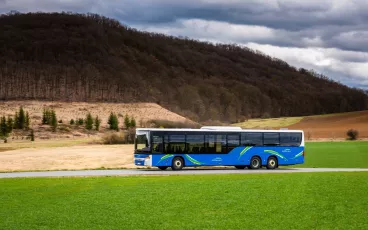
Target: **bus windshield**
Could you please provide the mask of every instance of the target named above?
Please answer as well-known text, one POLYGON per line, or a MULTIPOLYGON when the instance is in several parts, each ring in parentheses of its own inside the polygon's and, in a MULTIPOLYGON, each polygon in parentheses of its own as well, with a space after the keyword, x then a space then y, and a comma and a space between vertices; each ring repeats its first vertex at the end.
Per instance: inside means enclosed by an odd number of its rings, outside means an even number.
POLYGON ((148 143, 147 134, 138 134, 140 135, 136 135, 135 144, 135 150, 138 151, 145 151, 143 152, 149 151, 149 147, 148 143))

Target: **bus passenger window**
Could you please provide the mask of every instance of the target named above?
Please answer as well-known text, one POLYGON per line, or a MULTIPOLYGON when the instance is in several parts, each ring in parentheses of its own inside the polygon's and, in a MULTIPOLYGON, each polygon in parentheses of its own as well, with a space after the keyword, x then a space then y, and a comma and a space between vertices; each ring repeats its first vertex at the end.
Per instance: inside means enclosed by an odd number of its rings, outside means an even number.
POLYGON ((164 153, 166 153, 166 154, 170 153, 169 148, 169 137, 170 136, 166 135, 164 137, 164 153))
POLYGON ((226 135, 216 135, 216 153, 227 153, 226 139, 226 135))
POLYGON ((302 139, 302 133, 280 133, 280 145, 283 146, 300 146, 302 139))
POLYGON ((250 133, 246 132, 248 133, 242 133, 241 136, 241 144, 245 146, 262 146, 263 144, 263 140, 262 133, 250 133))
POLYGON ((215 135, 205 135, 205 149, 206 147, 205 152, 208 153, 216 153, 215 140, 215 135))
POLYGON ((169 153, 185 153, 186 149, 185 148, 185 135, 170 135, 169 138, 169 153))
POLYGON ((279 134, 280 133, 264 133, 264 145, 267 146, 278 146, 280 145, 279 134))
POLYGON ((239 135, 235 135, 236 134, 232 135, 227 135, 227 140, 228 152, 229 152, 233 149, 239 146, 240 144, 239 135))
POLYGON ((152 137, 152 153, 163 153, 163 138, 162 136, 154 135, 152 137))
POLYGON ((186 136, 186 140, 188 151, 188 153, 203 153, 204 151, 204 135, 188 135, 186 136))

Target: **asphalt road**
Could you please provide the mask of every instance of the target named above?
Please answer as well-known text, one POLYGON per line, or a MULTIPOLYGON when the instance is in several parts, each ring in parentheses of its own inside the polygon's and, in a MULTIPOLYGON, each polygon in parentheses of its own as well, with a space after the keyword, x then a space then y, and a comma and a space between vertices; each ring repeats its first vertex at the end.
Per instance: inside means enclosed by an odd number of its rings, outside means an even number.
POLYGON ((368 169, 350 168, 284 168, 273 170, 262 169, 258 170, 252 170, 246 169, 242 170, 234 169, 225 169, 221 168, 219 169, 185 169, 181 171, 175 171, 169 170, 163 171, 156 169, 135 169, 113 170, 94 170, 72 171, 56 171, 34 172, 24 172, 4 173, 0 173, 0 178, 12 178, 47 177, 74 177, 97 176, 126 176, 149 175, 192 175, 215 174, 262 174, 269 173, 267 174, 282 173, 298 173, 321 172, 349 172, 364 171, 368 172, 368 169))

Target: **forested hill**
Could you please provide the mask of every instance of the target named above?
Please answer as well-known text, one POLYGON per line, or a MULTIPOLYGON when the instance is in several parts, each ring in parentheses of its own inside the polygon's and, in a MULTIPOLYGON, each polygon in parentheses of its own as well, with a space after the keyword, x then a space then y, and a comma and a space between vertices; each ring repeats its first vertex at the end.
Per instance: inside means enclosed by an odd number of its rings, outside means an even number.
POLYGON ((350 111, 367 109, 367 95, 362 91, 345 86, 313 72, 302 69, 297 69, 280 60, 275 59, 247 48, 243 48, 233 45, 218 45, 139 31, 120 24, 118 21, 97 15, 86 15, 62 13, 41 13, 19 14, 0 15, 0 100, 34 99, 39 100, 131 102, 156 102, 169 109, 198 121, 211 120, 234 121, 247 117, 292 116, 350 111))

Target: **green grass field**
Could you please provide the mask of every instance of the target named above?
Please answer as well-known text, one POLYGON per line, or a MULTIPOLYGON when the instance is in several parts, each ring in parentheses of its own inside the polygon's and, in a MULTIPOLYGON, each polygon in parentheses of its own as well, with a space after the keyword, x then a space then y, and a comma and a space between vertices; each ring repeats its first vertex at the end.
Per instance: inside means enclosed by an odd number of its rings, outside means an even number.
POLYGON ((368 182, 368 172, 355 172, 353 173, 327 173, 252 175, 159 176, 141 177, 62 178, 24 179, 0 179, 0 229, 173 229, 242 229, 246 228, 259 229, 368 229, 368 182))
POLYGON ((305 167, 309 168, 313 167, 318 168, 324 167, 325 168, 368 168, 368 142, 358 141, 347 141, 345 142, 310 142, 306 143, 305 152, 305 163, 301 165, 296 165, 291 167, 305 167))

